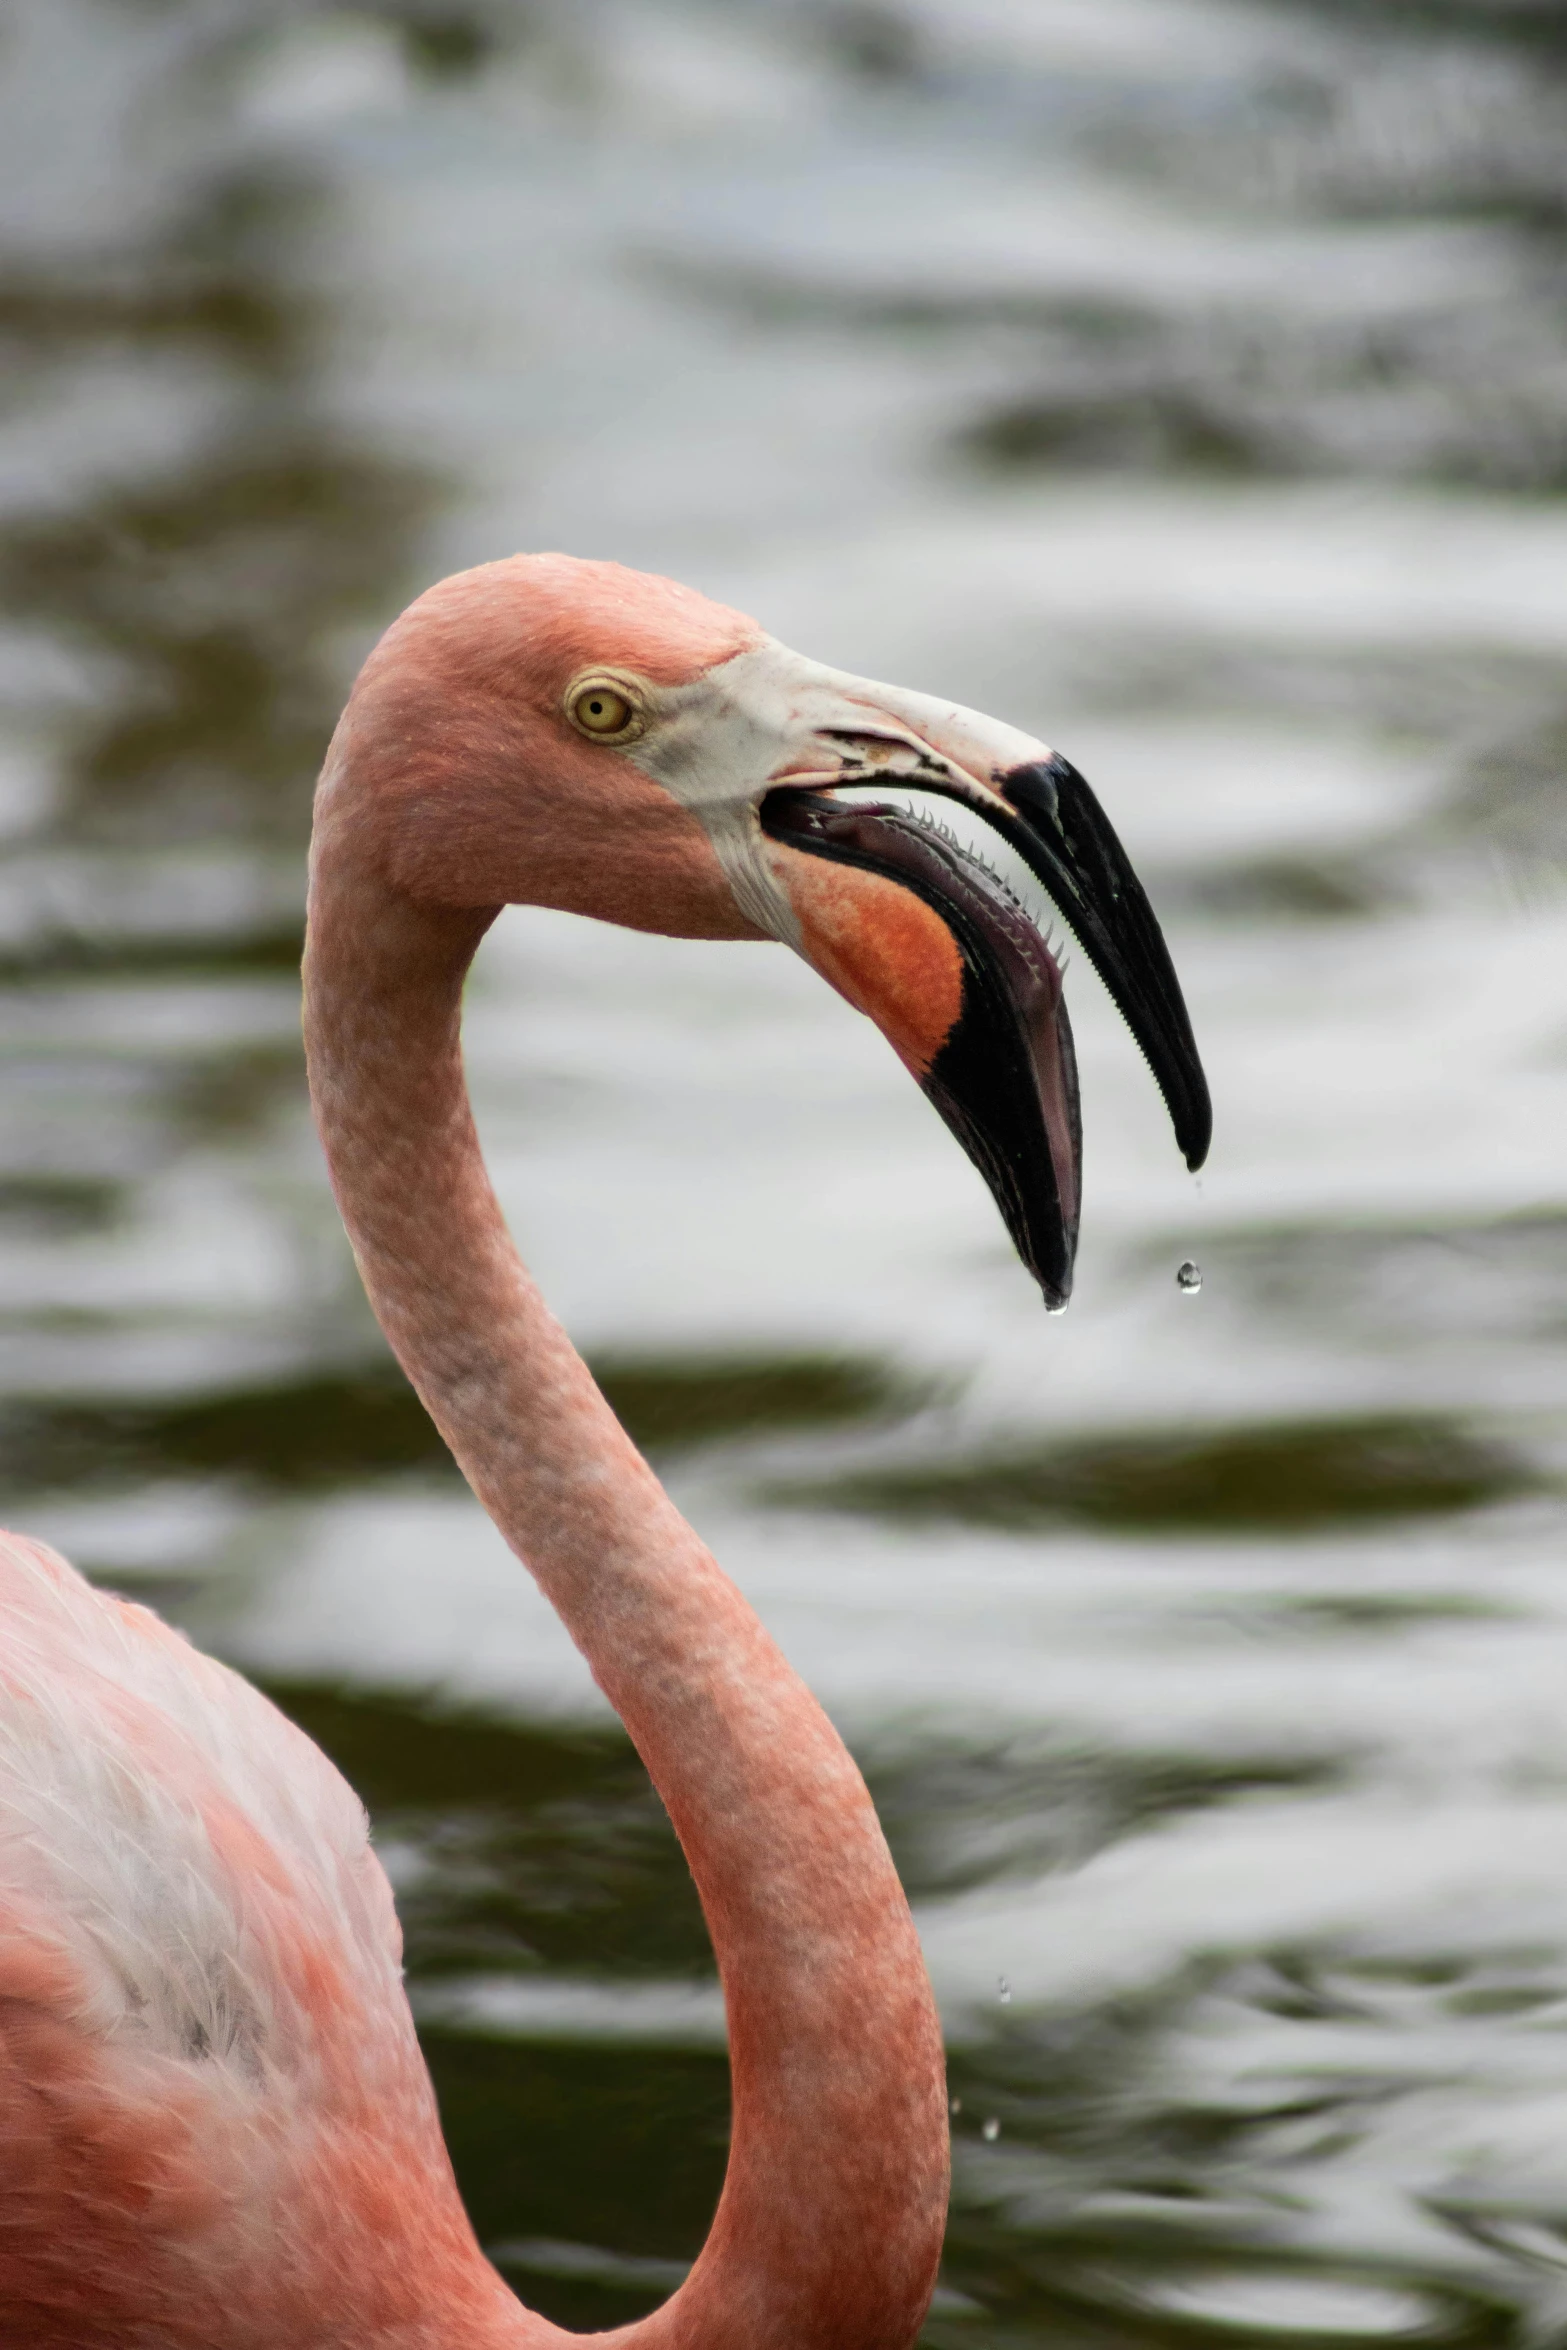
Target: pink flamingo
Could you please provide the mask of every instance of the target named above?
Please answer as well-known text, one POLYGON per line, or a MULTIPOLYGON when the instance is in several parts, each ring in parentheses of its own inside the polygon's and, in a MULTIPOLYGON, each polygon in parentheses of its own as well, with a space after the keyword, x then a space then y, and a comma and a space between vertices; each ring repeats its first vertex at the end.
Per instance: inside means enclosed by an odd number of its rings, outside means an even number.
MULTIPOLYGON (((656 2350, 881 2350, 914 2342, 932 2290, 945 2216, 948 2158, 941 2035, 911 1918, 862 1780, 831 1725, 636 1453, 518 1259, 487 1181, 464 1088, 459 1040, 461 985, 479 939, 503 902, 544 904, 679 936, 786 939, 879 1023, 978 1161, 1050 1302, 1068 1290, 1079 1199, 1076 1094, 1057 965, 1020 905, 981 861, 906 804, 915 790, 969 803, 1028 858, 1129 1014, 1194 1160, 1206 1146, 1207 1099, 1176 982, 1142 892, 1082 779, 1033 739, 958 708, 821 669, 690 590, 607 565, 542 555, 493 564, 442 583, 411 606, 371 653, 331 745, 317 800, 304 991, 311 1088, 338 1201, 381 1325, 484 1505, 559 1612, 647 1762, 698 1882, 724 1986, 733 2055, 733 2148, 710 2238, 687 2280, 657 2313, 601 2339, 656 2350)), ((92 1590, 53 1552, 0 1538, 0 2338, 14 2350, 498 2350, 574 2339, 520 2305, 482 2254, 461 2206, 401 1981, 399 1928, 361 1807, 328 1761, 258 1693, 140 1609, 92 1590)))

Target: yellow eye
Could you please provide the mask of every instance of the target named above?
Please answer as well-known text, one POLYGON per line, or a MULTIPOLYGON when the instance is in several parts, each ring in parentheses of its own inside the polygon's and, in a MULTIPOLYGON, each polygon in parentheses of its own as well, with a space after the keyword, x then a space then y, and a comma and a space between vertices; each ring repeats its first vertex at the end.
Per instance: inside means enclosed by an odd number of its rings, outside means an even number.
POLYGON ((571 704, 570 714, 578 728, 591 735, 612 736, 621 733, 629 724, 633 715, 632 706, 625 696, 606 684, 588 685, 577 693, 571 704))

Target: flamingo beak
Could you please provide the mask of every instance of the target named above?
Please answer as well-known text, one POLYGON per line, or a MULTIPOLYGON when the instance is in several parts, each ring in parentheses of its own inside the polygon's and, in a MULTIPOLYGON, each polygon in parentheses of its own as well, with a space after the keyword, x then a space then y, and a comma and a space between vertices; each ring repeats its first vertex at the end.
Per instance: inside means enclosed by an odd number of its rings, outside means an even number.
POLYGON ((1023 905, 980 855, 905 802, 926 792, 970 806, 1023 861, 1054 904, 1122 1012, 1161 1089, 1187 1166, 1201 1166, 1212 1134, 1209 1094, 1176 973, 1147 896, 1095 795, 1066 759, 973 714, 901 694, 879 730, 859 697, 855 727, 818 728, 810 750, 776 777, 760 808, 773 877, 791 903, 806 955, 836 988, 879 1024, 989 1185, 1017 1249, 1052 1310, 1064 1306, 1071 1290, 1081 1202, 1081 1126, 1074 1050, 1057 956, 1023 905), (862 797, 865 787, 897 784, 900 800, 862 797))

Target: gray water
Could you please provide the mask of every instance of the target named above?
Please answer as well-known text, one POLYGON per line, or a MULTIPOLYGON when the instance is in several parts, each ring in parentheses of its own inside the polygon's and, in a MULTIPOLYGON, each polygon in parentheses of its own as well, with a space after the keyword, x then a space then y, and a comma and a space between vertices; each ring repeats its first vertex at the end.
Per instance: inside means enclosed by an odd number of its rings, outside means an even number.
POLYGON ((1553 0, 1191 5, 1185 0, 644 0, 290 9, 253 0, 14 0, 1 48, 0 969, 0 1453, 7 1513, 253 1673, 335 1754, 370 1804, 407 1925, 411 1986, 475 2224, 524 2297, 569 2323, 609 2325, 660 2299, 701 2240, 724 2161, 723 2019, 684 1866, 629 1747, 387 1366, 333 1217, 304 1104, 295 981, 309 787, 337 701, 377 626, 438 572, 524 545, 611 556, 685 577, 823 660, 980 705, 1061 745, 1108 804, 1165 920, 1214 1087, 1218 1139, 1200 1182, 1183 1173, 1144 1068, 1080 958, 1067 975, 1083 1066, 1087 1212, 1073 1309, 1046 1321, 979 1182, 877 1036, 780 949, 677 944, 518 911, 484 948, 468 1043, 487 1150, 524 1251, 676 1494, 846 1730, 871 1779, 917 1912, 950 2036, 957 2194, 931 2346, 1567 2341, 1567 21, 1553 0))

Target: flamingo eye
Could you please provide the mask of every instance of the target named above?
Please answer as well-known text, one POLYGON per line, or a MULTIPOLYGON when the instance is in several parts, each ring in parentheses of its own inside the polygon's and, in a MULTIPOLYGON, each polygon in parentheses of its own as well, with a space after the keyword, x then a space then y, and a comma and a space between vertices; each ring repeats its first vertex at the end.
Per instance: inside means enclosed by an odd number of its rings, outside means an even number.
POLYGON ((635 726, 639 713, 627 694, 607 680, 590 681, 575 688, 568 700, 567 713, 578 730, 591 737, 600 739, 622 737, 635 726))

